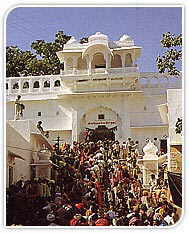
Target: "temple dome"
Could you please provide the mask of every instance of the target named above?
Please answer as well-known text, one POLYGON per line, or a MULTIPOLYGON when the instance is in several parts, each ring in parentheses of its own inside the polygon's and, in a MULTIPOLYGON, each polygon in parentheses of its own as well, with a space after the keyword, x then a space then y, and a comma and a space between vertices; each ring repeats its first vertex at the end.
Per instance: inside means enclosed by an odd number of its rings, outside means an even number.
POLYGON ((125 34, 122 36, 121 36, 120 40, 118 42, 119 45, 126 46, 134 46, 134 40, 129 36, 125 34))
POLYGON ((90 42, 88 43, 95 41, 106 41, 107 42, 108 41, 108 37, 104 34, 103 34, 100 32, 96 32, 95 34, 90 36, 88 40, 90 42))
POLYGON ((145 155, 144 156, 145 159, 150 159, 148 160, 152 159, 150 160, 158 159, 158 156, 156 154, 158 151, 157 145, 156 147, 150 140, 147 145, 144 146, 143 151, 145 155))

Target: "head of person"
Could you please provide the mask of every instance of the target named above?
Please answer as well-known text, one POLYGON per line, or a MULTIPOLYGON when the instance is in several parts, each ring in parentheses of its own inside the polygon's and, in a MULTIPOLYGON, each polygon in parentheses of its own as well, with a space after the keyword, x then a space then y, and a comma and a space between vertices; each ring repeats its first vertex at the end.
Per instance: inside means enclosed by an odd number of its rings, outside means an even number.
POLYGON ((47 221, 51 223, 54 222, 56 218, 55 215, 50 213, 50 214, 47 215, 47 221))

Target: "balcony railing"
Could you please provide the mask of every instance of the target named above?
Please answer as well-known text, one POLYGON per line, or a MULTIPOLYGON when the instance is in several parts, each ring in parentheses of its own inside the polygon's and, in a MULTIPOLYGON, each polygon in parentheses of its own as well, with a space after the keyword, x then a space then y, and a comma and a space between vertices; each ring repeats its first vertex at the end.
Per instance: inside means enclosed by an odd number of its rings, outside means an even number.
POLYGON ((7 95, 16 95, 20 94, 24 95, 31 94, 42 94, 66 92, 79 91, 84 91, 88 88, 92 91, 94 87, 100 90, 104 88, 110 90, 114 90, 114 83, 117 87, 115 88, 122 90, 126 90, 131 84, 137 80, 137 89, 150 88, 181 88, 182 84, 180 78, 175 78, 164 75, 161 75, 157 73, 138 73, 138 67, 126 67, 122 68, 116 68, 104 69, 106 68, 93 69, 90 76, 88 70, 75 70, 73 75, 73 71, 69 72, 64 72, 59 75, 52 75, 20 77, 12 77, 6 79, 6 83, 7 95))
POLYGON ((92 69, 91 72, 91 74, 88 69, 80 70, 72 69, 65 71, 61 71, 61 73, 59 74, 66 76, 79 75, 83 75, 100 74, 113 74, 124 73, 128 73, 139 72, 138 67, 125 67, 123 68, 107 68, 109 69, 104 68, 100 68, 92 69))

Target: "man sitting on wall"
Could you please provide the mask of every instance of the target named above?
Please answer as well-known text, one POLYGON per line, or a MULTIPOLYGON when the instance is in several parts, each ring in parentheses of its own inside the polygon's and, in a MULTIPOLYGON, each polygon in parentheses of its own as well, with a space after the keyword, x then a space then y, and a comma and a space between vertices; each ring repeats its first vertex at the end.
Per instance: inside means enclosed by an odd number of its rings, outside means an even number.
POLYGON ((42 121, 40 121, 37 123, 37 127, 41 133, 42 134, 46 137, 48 138, 49 136, 49 131, 44 131, 42 125, 42 121))

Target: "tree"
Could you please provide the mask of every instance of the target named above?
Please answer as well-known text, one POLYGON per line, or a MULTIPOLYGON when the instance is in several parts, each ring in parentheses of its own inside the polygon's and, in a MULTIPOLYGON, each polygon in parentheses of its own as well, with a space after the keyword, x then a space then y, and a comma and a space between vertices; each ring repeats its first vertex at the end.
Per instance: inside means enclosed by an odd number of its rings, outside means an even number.
POLYGON ((6 76, 9 77, 18 77, 27 74, 27 64, 31 62, 34 59, 36 59, 36 55, 35 55, 30 51, 23 51, 16 46, 11 46, 6 48, 6 76))
POLYGON ((80 39, 80 43, 83 44, 84 43, 88 43, 88 37, 84 37, 80 39))
MULTIPOLYGON (((67 43, 68 40, 70 40, 71 36, 64 35, 63 31, 59 31, 55 36, 55 40, 52 42, 46 42, 43 40, 37 40, 31 44, 31 47, 40 58, 40 60, 38 60, 38 64, 37 64, 39 67, 39 69, 41 64, 41 70, 42 74, 46 75, 47 74, 58 74, 60 73, 60 69, 62 68, 59 60, 56 54, 57 51, 63 50, 64 44, 67 43)), ((29 67, 32 68, 33 68, 33 66, 29 67)))
POLYGON ((176 35, 172 34, 169 32, 165 33, 164 32, 162 40, 160 41, 163 48, 167 48, 162 57, 158 56, 156 60, 158 69, 160 73, 165 73, 167 70, 168 74, 176 76, 180 75, 180 71, 177 69, 176 64, 180 61, 182 60, 182 34, 176 35))
POLYGON ((58 31, 55 35, 55 40, 51 42, 47 42, 43 40, 37 40, 31 43, 31 47, 34 51, 23 51, 16 46, 11 46, 6 48, 6 77, 14 77, 25 76, 34 75, 32 76, 39 75, 44 75, 59 74, 62 67, 62 65, 59 60, 56 54, 57 51, 63 50, 64 44, 72 37, 65 35, 63 31, 58 31))
MULTIPOLYGON (((63 31, 58 31, 55 35, 55 39, 51 42, 47 42, 44 40, 37 40, 31 43, 31 47, 32 51, 23 51, 16 46, 11 46, 6 48, 6 76, 9 77, 32 76, 43 75, 55 75, 60 73, 60 69, 63 69, 63 64, 61 64, 56 54, 57 51, 63 50, 65 44, 70 40, 71 36, 65 35, 63 31)), ((81 44, 88 43, 88 37, 83 37, 80 41, 81 44)))

